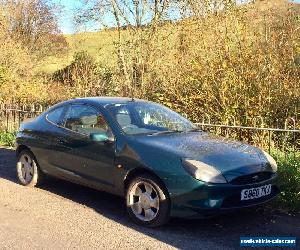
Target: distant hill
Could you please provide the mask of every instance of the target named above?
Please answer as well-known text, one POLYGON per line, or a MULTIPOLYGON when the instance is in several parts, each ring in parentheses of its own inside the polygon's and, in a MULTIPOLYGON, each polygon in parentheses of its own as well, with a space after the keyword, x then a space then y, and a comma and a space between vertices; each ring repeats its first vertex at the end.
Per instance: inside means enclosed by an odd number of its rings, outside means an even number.
MULTIPOLYGON (((114 53, 114 42, 116 38, 117 34, 115 29, 111 29, 103 31, 95 32, 84 32, 71 35, 65 35, 70 48, 68 54, 62 57, 49 57, 42 62, 36 69, 37 72, 53 73, 53 72, 66 66, 71 62, 73 58, 74 52, 79 51, 86 51, 93 56, 96 60, 100 62, 107 67, 113 67, 116 63, 116 56, 114 53)), ((300 13, 300 4, 293 2, 285 0, 257 0, 253 3, 249 3, 240 5, 239 8, 246 11, 250 18, 258 21, 266 18, 263 13, 267 12, 273 9, 279 10, 283 13, 287 13, 287 10, 291 11, 295 11, 300 13)), ((126 33, 126 30, 122 31, 126 33)))

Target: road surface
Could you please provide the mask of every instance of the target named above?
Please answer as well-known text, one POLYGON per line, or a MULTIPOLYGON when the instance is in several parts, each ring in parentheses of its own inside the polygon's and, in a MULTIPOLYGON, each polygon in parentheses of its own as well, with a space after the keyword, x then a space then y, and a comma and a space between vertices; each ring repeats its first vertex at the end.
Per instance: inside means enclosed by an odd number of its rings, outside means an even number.
POLYGON ((175 248, 186 249, 239 249, 239 236, 298 236, 298 242, 300 237, 300 215, 291 216, 275 212, 271 212, 265 208, 251 209, 216 218, 203 220, 194 220, 172 219, 168 225, 155 229, 149 229, 134 225, 126 215, 123 199, 108 194, 55 179, 50 179, 41 188, 27 188, 18 184, 15 175, 15 156, 14 151, 10 149, 0 148, 0 249, 111 249, 171 249, 175 248))

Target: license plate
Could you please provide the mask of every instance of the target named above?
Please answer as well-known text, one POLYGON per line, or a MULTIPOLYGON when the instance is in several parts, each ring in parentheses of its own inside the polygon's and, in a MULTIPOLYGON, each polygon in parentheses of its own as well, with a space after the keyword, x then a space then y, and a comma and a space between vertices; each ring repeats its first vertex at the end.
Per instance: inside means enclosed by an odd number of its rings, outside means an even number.
POLYGON ((271 184, 269 184, 264 186, 253 188, 247 189, 243 189, 241 192, 241 200, 247 200, 254 199, 269 195, 271 192, 271 184))

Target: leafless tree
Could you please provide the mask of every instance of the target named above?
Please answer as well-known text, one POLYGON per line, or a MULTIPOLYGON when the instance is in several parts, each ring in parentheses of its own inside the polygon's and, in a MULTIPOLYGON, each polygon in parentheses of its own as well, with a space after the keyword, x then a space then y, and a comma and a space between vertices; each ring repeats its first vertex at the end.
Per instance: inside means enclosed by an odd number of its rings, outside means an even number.
POLYGON ((143 87, 143 76, 147 68, 152 51, 151 46, 155 37, 157 28, 173 18, 171 11, 172 11, 172 1, 168 0, 97 0, 85 0, 84 6, 89 6, 81 12, 81 16, 78 19, 80 23, 86 21, 90 22, 91 20, 100 22, 103 28, 112 29, 116 29, 118 33, 118 37, 116 43, 116 48, 120 72, 125 78, 127 89, 133 91, 135 86, 143 87))
POLYGON ((60 31, 58 27, 58 23, 55 15, 56 7, 47 0, 1 0, 0 5, 5 14, 4 19, 6 20, 7 28, 7 33, 12 38, 20 42, 33 53, 41 56, 46 55, 54 51, 58 48, 64 49, 68 46, 64 38, 60 35, 60 31))

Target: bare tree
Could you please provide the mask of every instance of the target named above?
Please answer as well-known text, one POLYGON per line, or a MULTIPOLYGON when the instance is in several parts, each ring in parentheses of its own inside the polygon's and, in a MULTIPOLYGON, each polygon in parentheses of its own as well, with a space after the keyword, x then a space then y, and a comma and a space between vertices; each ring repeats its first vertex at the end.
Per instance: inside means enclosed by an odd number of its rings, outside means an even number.
POLYGON ((237 0, 196 0, 198 1, 190 0, 179 0, 179 2, 181 2, 182 7, 187 11, 193 16, 204 16, 210 14, 216 14, 219 12, 230 9, 237 4, 237 0))
POLYGON ((90 22, 91 20, 100 22, 103 28, 112 29, 116 29, 118 33, 116 44, 116 48, 118 60, 118 68, 125 79, 126 87, 125 91, 129 91, 133 92, 135 87, 139 87, 143 88, 144 81, 143 78, 144 74, 147 70, 147 66, 150 62, 151 55, 153 51, 151 47, 157 34, 157 28, 164 25, 166 22, 175 18, 171 13, 172 1, 168 0, 96 0, 85 0, 85 6, 88 6, 81 14, 79 19, 80 23, 87 21, 90 22))
POLYGON ((4 10, 7 27, 7 32, 11 38, 20 42, 33 53, 42 56, 49 54, 59 48, 59 50, 67 48, 67 44, 65 40, 61 35, 58 27, 58 23, 54 13, 57 9, 47 0, 1 0, 0 5, 4 10))

